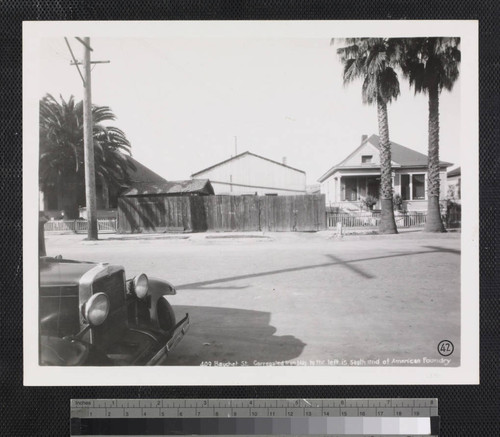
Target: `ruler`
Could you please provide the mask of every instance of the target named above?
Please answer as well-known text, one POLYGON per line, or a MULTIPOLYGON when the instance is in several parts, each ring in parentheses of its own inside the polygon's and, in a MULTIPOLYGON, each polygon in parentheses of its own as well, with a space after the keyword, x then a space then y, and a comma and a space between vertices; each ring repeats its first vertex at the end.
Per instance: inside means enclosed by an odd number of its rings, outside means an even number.
POLYGON ((353 436, 397 436, 414 437, 439 435, 438 399, 421 399, 386 398, 382 399, 71 399, 71 436, 85 435, 90 436, 157 436, 180 435, 222 436, 232 435, 239 436, 353 436))

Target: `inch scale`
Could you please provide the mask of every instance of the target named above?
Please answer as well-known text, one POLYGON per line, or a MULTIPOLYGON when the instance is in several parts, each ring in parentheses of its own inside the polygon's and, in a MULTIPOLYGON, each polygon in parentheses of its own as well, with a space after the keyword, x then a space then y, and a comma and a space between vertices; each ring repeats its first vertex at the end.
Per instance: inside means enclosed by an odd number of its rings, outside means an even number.
POLYGON ((395 399, 75 399, 71 400, 71 435, 103 436, 108 435, 160 436, 175 435, 191 435, 214 436, 228 435, 247 436, 273 436, 277 435, 298 436, 318 435, 325 436, 399 436, 414 437, 439 435, 438 399, 395 399))

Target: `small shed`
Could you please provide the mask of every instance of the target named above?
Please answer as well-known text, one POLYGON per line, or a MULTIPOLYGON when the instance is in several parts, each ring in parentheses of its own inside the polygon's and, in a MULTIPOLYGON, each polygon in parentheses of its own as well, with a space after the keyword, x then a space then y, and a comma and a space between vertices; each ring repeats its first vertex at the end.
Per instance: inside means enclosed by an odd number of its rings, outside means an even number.
POLYGON ((193 179, 188 180, 157 182, 139 182, 133 183, 131 187, 121 195, 123 196, 149 196, 153 195, 168 196, 205 195, 214 195, 214 189, 208 179, 193 179))
POLYGON ((206 218, 197 216, 204 213, 203 203, 201 197, 215 194, 209 179, 194 179, 190 180, 141 183, 134 183, 128 190, 121 194, 118 202, 117 221, 118 232, 124 233, 145 232, 162 232, 205 231, 206 218))

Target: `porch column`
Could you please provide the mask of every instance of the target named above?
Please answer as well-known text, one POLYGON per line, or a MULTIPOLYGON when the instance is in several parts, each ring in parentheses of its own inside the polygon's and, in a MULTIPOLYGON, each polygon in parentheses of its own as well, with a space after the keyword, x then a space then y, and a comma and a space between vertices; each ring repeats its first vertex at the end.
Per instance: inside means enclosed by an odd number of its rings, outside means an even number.
POLYGON ((341 202, 342 200, 342 176, 339 176, 338 179, 338 183, 336 186, 336 191, 335 196, 336 202, 341 202))

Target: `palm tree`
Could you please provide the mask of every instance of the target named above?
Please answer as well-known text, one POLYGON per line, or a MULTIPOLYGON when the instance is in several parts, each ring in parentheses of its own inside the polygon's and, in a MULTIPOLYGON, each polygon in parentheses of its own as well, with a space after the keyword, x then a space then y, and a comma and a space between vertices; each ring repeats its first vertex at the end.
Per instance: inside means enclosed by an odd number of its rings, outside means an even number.
POLYGON ((430 37, 428 38, 410 38, 404 40, 404 53, 401 64, 404 75, 409 79, 410 85, 415 89, 415 94, 420 93, 428 94, 429 115, 428 122, 428 186, 427 190, 428 202, 427 220, 424 230, 428 232, 445 232, 441 217, 439 201, 440 197, 439 150, 439 93, 444 89, 451 91, 459 76, 459 67, 461 55, 459 48, 460 38, 454 37, 445 38, 441 37, 430 37))
MULTIPOLYGON (((67 102, 61 96, 61 103, 52 96, 48 94, 40 100, 40 144, 39 183, 42 191, 57 190, 59 197, 62 201, 66 218, 78 218, 78 204, 84 202, 84 158, 83 135, 83 105, 81 101, 76 103, 72 95, 67 102)), ((99 183, 103 187, 117 189, 128 181, 128 169, 136 169, 128 158, 131 146, 123 131, 113 126, 106 126, 101 123, 116 119, 109 106, 92 106, 95 172, 99 183)))
POLYGON ((344 67, 343 75, 344 86, 358 79, 362 79, 362 101, 366 104, 376 104, 378 117, 381 170, 380 199, 381 205, 381 218, 379 229, 380 233, 397 233, 392 202, 393 196, 391 160, 391 148, 389 136, 388 116, 387 105, 397 98, 400 93, 398 77, 394 68, 399 62, 400 50, 400 40, 383 38, 349 38, 345 40, 346 46, 336 50, 344 67))

